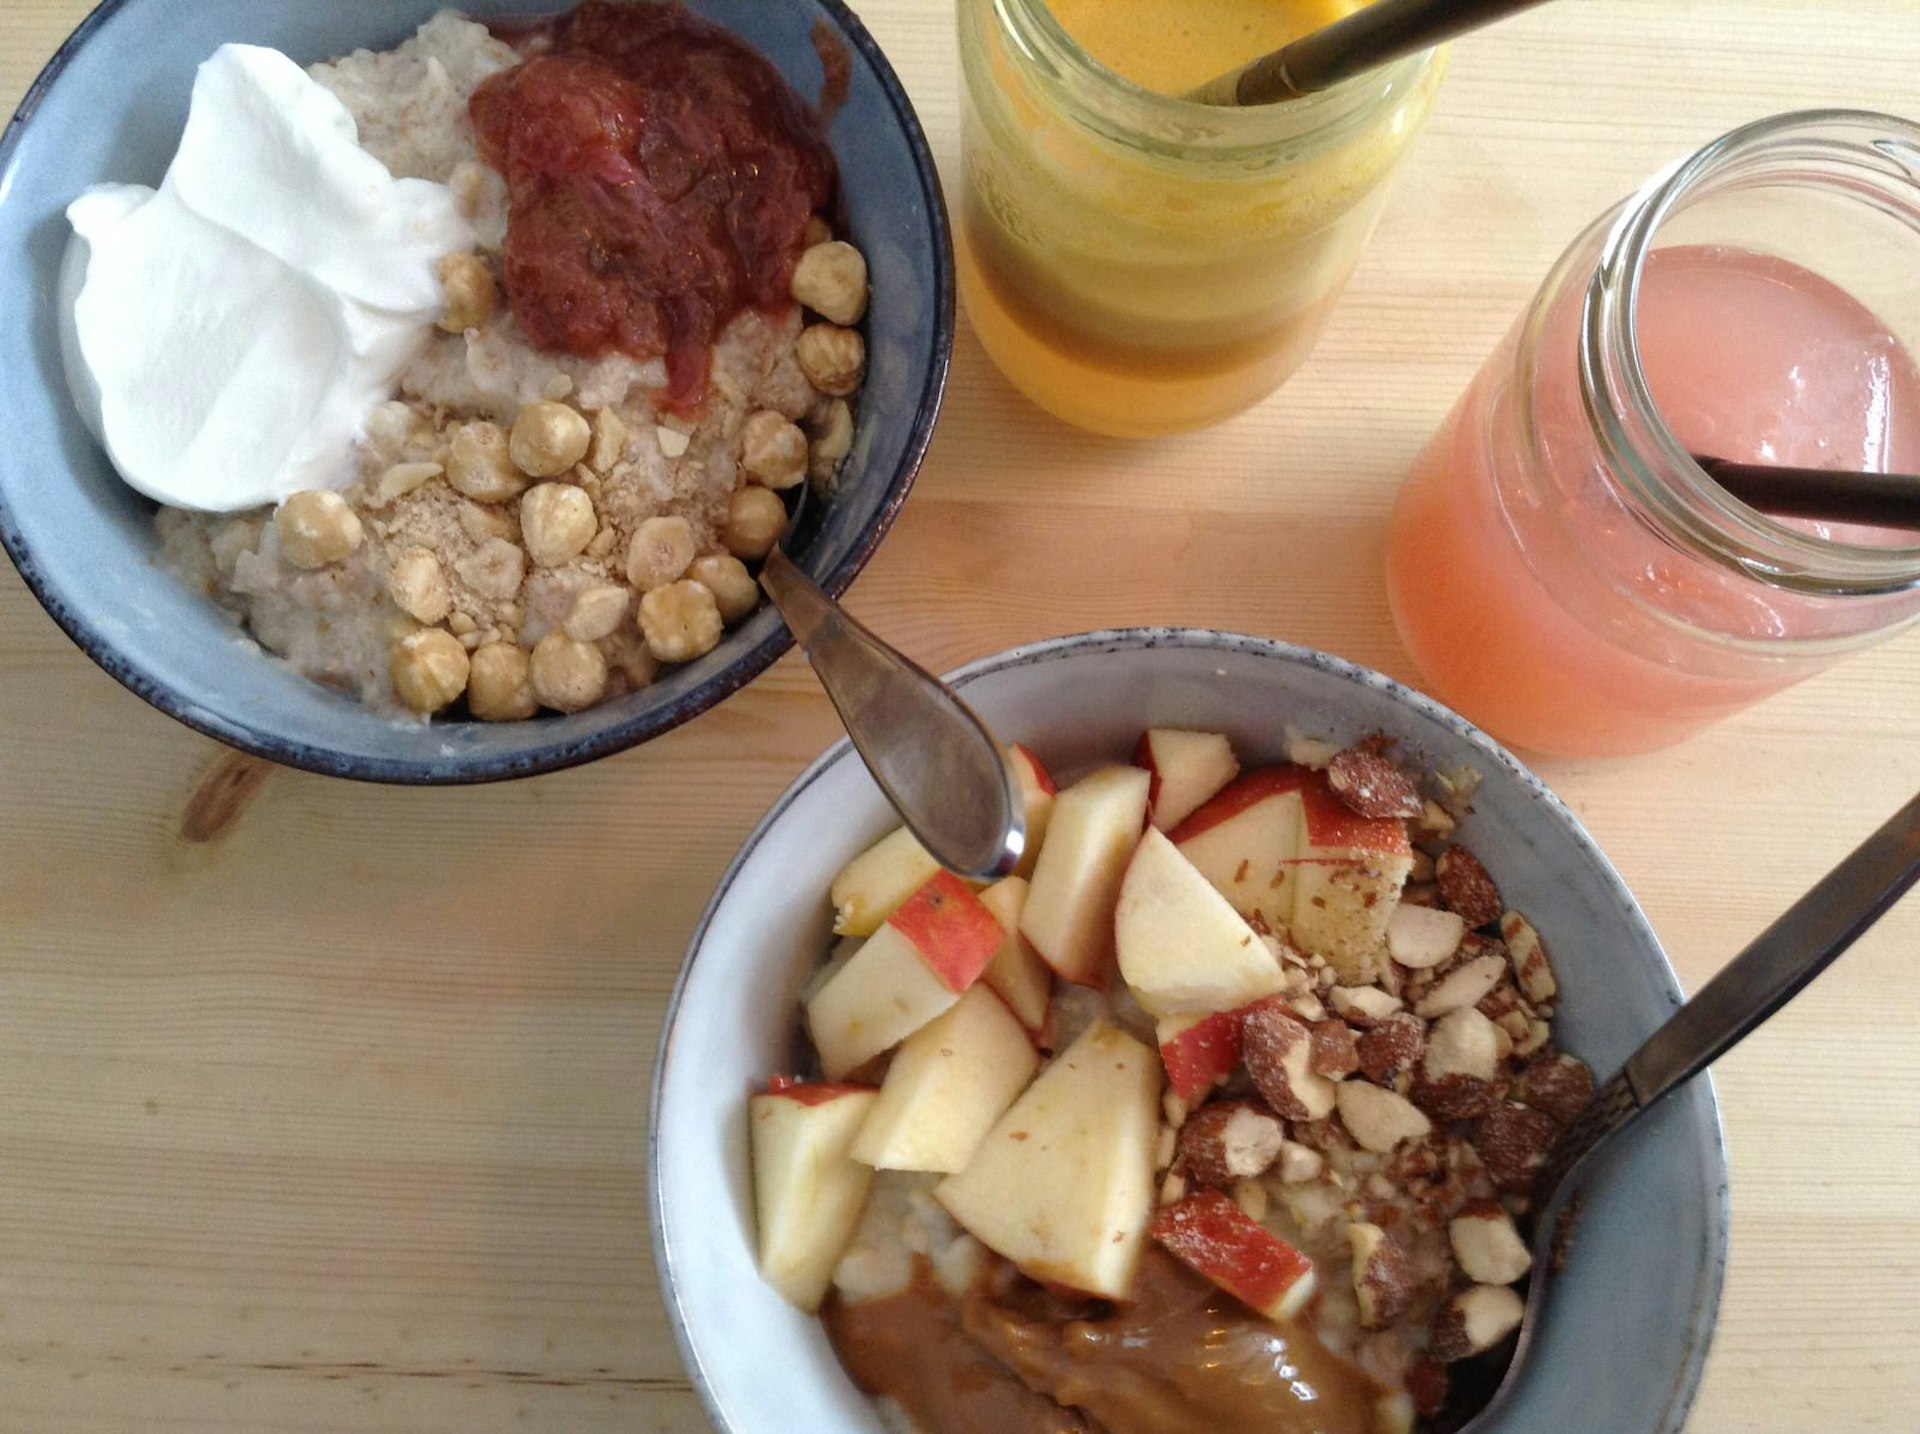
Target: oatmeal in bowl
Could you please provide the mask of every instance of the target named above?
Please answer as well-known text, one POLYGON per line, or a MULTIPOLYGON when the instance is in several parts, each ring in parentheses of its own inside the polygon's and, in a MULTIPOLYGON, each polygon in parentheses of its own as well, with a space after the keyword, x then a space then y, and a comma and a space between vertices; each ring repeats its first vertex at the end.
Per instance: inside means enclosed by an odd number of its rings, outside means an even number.
MULTIPOLYGON (((941 874, 899 834, 849 756, 833 753, 797 782, 740 854, 696 937, 664 1038, 655 1100, 654 1199, 662 1283, 711 1417, 732 1434, 778 1429, 1445 1430, 1476 1409, 1511 1342, 1527 1277, 1529 1174, 1600 1068, 1609 1071, 1670 1008, 1672 981, 1631 901, 1572 820, 1507 754, 1421 698, 1330 658, 1224 634, 1147 630, 1064 639, 987 660, 957 677, 966 699, 1021 749, 1039 857, 1023 878, 976 890, 941 874), (791 1370, 774 1409, 723 1332, 753 1327, 757 1360, 791 1370)), ((1578 1427, 1582 1410, 1608 1408, 1611 1427, 1678 1429, 1711 1322, 1724 1234, 1716 1127, 1706 1093, 1663 1133, 1664 1153, 1633 1154, 1592 1182, 1523 1386, 1492 1428, 1578 1427), (1633 1343, 1623 1311, 1668 1336, 1650 1365, 1614 1358, 1633 1343)))
MULTIPOLYGON (((834 5, 795 0, 714 21, 668 0, 593 0, 539 23, 427 8, 386 47, 342 46, 302 69, 326 23, 298 25, 300 45, 262 46, 260 15, 190 61, 192 106, 156 189, 107 182, 70 201, 74 234, 55 320, 72 395, 48 394, 52 427, 90 429, 99 449, 75 455, 82 508, 112 510, 88 529, 123 567, 100 582, 51 513, 74 502, 15 482, 0 491, 0 535, 54 615, 119 677, 194 725, 278 759, 349 775, 408 781, 476 780, 563 765, 652 736, 739 688, 785 647, 784 630, 758 600, 757 565, 784 533, 801 484, 818 496, 788 546, 830 592, 845 588, 903 502, 936 414, 951 337, 950 256, 933 171, 903 96, 859 24, 834 5)), ((50 69, 34 121, 46 128, 107 38, 153 16, 133 0, 50 69)), ((194 34, 219 33, 232 6, 208 3, 194 34)))

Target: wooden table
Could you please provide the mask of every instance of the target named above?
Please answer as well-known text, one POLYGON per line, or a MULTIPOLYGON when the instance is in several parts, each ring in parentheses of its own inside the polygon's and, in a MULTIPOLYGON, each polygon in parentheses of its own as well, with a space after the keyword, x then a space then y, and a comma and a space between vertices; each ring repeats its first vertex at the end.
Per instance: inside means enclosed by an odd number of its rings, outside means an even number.
MULTIPOLYGON (((692 1431, 704 1428, 654 1291, 643 1180, 646 1097, 659 1022, 684 944, 720 870, 774 796, 837 730, 807 669, 791 660, 690 729, 581 771, 477 791, 387 791, 278 771, 254 794, 222 791, 223 751, 139 703, 68 645, 9 569, 0 586, 0 1429, 27 1431, 692 1431)), ((1050 422, 1016 397, 963 332, 940 436, 908 511, 851 599, 876 628, 937 669, 1042 636, 1129 622, 1202 624, 1281 636, 1410 677, 1381 593, 1384 518, 1407 463, 1571 234, 1661 163, 1740 122, 1789 107, 1910 104, 1920 52, 1917 0, 1583 0, 1551 7, 1463 45, 1417 160, 1312 364, 1261 410, 1204 436, 1137 447, 1092 439, 1050 422)), ((1858 1431, 1920 1428, 1920 983, 1909 968, 1920 925, 1912 903, 1718 1073, 1733 1161, 1734 1253, 1718 1337, 1692 1427, 1701 1431, 1858 1431)), ((1541 763, 1637 891, 1691 988, 1920 784, 1920 634, 1865 655, 1676 751, 1627 763, 1541 763)), ((951 0, 867 0, 865 15, 902 74, 950 176, 958 158, 951 0)), ((84 0, 7 0, 0 28, 0 102, 9 107, 84 8, 84 0)))

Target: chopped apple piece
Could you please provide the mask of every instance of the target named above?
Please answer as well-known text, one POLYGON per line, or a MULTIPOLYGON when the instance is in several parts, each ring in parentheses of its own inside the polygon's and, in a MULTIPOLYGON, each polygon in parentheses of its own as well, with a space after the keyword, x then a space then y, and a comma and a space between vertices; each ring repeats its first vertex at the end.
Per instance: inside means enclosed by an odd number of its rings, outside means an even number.
POLYGON ((806 1004, 807 1024, 828 1079, 836 1081, 946 1012, 979 976, 1002 945, 1004 933, 993 913, 956 877, 942 870, 901 905, 806 1004))
POLYGON ((1017 779, 1026 819, 1026 846, 1014 874, 1025 878, 1031 876, 1049 825, 1057 787, 1043 763, 1033 751, 1021 744, 1015 744, 1008 749, 1008 758, 1017 779))
POLYGON ((1154 1203, 1153 1179, 1161 1081, 1154 1053, 1113 1025, 1100 1020, 1048 1066, 994 1126, 964 1169, 937 1185, 934 1197, 975 1237, 1035 1279, 1107 1298, 1124 1299, 1131 1288, 1154 1203))
POLYGON ((834 1267, 857 1226, 873 1173, 871 1168, 848 1153, 878 1095, 870 1086, 776 1082, 777 1088, 749 1100, 750 1143, 761 1271, 769 1283, 794 1305, 807 1312, 816 1311, 828 1287, 834 1267))
POLYGON ((1203 1190, 1159 1211, 1152 1223, 1152 1237, 1183 1263, 1270 1320, 1284 1321, 1297 1315, 1314 1292, 1316 1281, 1312 1260, 1250 1218, 1233 1199, 1216 1190, 1203 1190))
POLYGON ((1190 1105, 1233 1074, 1241 1059, 1241 1011, 1231 1011, 1196 1017, 1167 1017, 1157 1023, 1156 1036, 1171 1091, 1180 1099, 1190 1105))
POLYGON ((832 882, 829 895, 836 912, 834 931, 840 935, 865 936, 873 934, 899 906, 942 869, 908 829, 901 826, 843 867, 832 882))
POLYGON ((1357 817, 1331 790, 1323 773, 1314 773, 1314 780, 1301 788, 1302 831, 1290 934, 1297 945, 1310 954, 1322 956, 1346 985, 1363 985, 1380 976, 1386 956, 1386 931, 1412 866, 1412 850, 1403 820, 1357 817))
POLYGON ((952 1008, 907 1039, 893 1057, 880 1092, 852 1149, 853 1157, 877 1168, 952 1173, 963 1168, 992 1125, 1025 1087, 1038 1065, 1038 1057, 1023 1025, 987 984, 974 985, 952 1008))
POLYGON ((1010 876, 981 892, 980 899, 997 918, 1007 935, 982 978, 998 993, 1030 1032, 1044 1029, 1051 992, 1052 971, 1018 929, 1029 891, 1028 882, 1017 876, 1010 876))
POLYGON ((1150 827, 1141 839, 1123 877, 1115 914, 1115 933, 1119 970, 1138 1003, 1154 1016, 1217 1013, 1237 1009, 1279 991, 1286 981, 1283 968, 1254 930, 1163 833, 1150 827))
POLYGON ((1113 917, 1123 873, 1144 826, 1149 784, 1148 773, 1134 767, 1108 767, 1092 773, 1057 796, 1048 824, 1048 834, 1033 875, 1019 928, 1046 962, 1065 980, 1103 989, 1112 963, 1114 936, 1113 917))
POLYGON ((1293 919, 1295 870, 1301 842, 1301 790, 1317 775, 1299 766, 1258 769, 1232 782, 1168 833, 1173 843, 1242 916, 1260 919, 1271 933, 1285 932, 1293 919))
POLYGON ((1151 773, 1150 810, 1152 825, 1163 832, 1172 830, 1238 775, 1239 765, 1228 739, 1222 734, 1163 728, 1146 730, 1137 746, 1133 763, 1151 773))

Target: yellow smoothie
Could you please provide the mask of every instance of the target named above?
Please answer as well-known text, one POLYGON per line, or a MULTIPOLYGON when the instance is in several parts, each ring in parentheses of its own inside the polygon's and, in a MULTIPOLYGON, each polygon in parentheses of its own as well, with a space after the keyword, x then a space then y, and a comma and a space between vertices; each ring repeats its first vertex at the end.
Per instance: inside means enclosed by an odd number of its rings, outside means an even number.
POLYGON ((1353 12, 1363 0, 1048 0, 1056 20, 1091 57, 1132 82, 1160 94, 1179 95, 1353 12))
POLYGON ((1078 426, 1120 436, 1153 436, 1215 424, 1265 397, 1304 361, 1385 204, 1387 182, 1429 111, 1443 67, 1436 58, 1412 60, 1307 100, 1243 110, 1204 109, 1174 97, 1357 9, 1361 0, 960 0, 961 46, 967 81, 958 253, 965 304, 973 329, 1002 372, 1038 405, 1078 426))

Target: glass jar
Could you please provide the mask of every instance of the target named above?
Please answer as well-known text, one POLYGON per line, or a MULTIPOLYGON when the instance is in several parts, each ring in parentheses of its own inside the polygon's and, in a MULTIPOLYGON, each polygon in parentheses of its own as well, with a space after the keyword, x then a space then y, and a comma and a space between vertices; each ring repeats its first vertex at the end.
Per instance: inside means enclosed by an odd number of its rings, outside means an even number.
POLYGON ((959 0, 964 168, 959 245, 962 292, 973 328, 1005 375, 1041 407, 1078 426, 1116 436, 1151 436, 1198 428, 1227 418, 1269 394, 1303 362, 1382 212, 1390 179, 1433 104, 1445 64, 1434 52, 1416 56, 1317 95, 1284 104, 1240 109, 1213 108, 1148 92, 1097 63, 1070 38, 1041 0, 959 0))
POLYGON ((1891 472, 1920 472, 1920 375, 1911 356, 1920 325, 1920 127, 1892 117, 1839 111, 1783 115, 1739 129, 1662 173, 1576 240, 1415 465, 1395 509, 1389 543, 1388 591, 1400 635, 1435 695, 1512 744, 1557 755, 1621 755, 1670 745, 1904 627, 1920 615, 1920 551, 1909 534, 1771 517, 1731 496, 1693 458, 1891 472))

